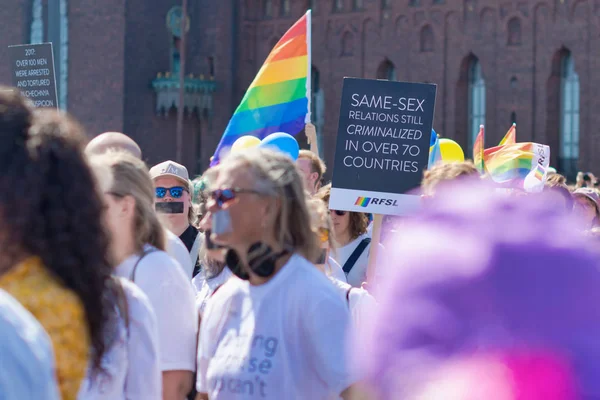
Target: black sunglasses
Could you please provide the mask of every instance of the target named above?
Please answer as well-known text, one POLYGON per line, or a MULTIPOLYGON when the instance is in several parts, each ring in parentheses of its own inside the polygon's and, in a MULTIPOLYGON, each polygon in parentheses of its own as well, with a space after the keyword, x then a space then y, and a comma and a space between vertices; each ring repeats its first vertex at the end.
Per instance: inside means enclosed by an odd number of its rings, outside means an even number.
POLYGON ((347 212, 346 211, 338 210, 330 210, 330 212, 335 212, 335 214, 339 216, 343 216, 346 215, 347 212))
POLYGON ((176 186, 174 187, 167 188, 163 187, 157 187, 155 188, 155 192, 156 198, 157 198, 161 199, 165 197, 168 192, 172 198, 181 198, 183 194, 184 191, 187 191, 184 187, 180 186, 176 186))
POLYGON ((237 198, 237 195, 241 193, 250 193, 259 194, 261 193, 253 189, 231 188, 226 189, 219 189, 212 191, 208 193, 208 197, 213 199, 217 204, 218 207, 222 207, 223 205, 232 201, 237 198))

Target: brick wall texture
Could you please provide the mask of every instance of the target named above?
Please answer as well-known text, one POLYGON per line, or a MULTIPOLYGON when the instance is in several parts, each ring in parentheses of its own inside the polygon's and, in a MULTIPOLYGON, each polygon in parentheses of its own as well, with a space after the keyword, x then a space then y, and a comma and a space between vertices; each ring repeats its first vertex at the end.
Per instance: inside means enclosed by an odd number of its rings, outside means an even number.
MULTIPOLYGON (((600 53, 597 49, 597 39, 600 35, 600 0, 519 0, 290 0, 290 15, 283 15, 281 6, 286 0, 272 0, 271 17, 264 14, 266 0, 190 0, 191 27, 189 32, 187 72, 208 77, 208 56, 214 59, 214 78, 218 85, 212 114, 186 116, 184 163, 196 174, 205 167, 233 111, 274 43, 309 6, 313 6, 313 66, 318 69, 325 100, 323 129, 325 157, 328 164, 333 162, 342 80, 345 76, 376 78, 383 63, 392 63, 398 80, 436 83, 438 87, 434 126, 439 133, 456 140, 466 148, 468 119, 468 61, 476 57, 481 64, 486 86, 486 146, 495 145, 507 131, 514 113, 517 117, 519 141, 534 141, 551 145, 555 165, 560 141, 560 55, 568 51, 572 54, 580 82, 580 169, 591 170, 598 167, 595 156, 600 150, 600 134, 593 129, 600 124, 600 98, 593 89, 600 84, 600 53)), ((157 73, 170 71, 171 38, 166 25, 166 13, 179 1, 119 0, 68 0, 69 22, 69 53, 68 110, 84 124, 90 136, 109 130, 121 130, 140 142, 149 164, 175 157, 175 112, 159 117, 155 112, 156 97, 150 85, 157 73)), ((11 83, 7 45, 28 42, 32 0, 0 0, 0 62, 0 83, 11 83)))

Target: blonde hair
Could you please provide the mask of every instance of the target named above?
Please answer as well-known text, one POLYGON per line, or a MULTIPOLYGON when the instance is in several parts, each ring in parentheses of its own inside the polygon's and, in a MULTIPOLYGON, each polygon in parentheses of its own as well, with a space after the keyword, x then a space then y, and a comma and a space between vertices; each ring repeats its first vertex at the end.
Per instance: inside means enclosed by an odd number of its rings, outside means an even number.
POLYGON ((317 182, 321 180, 326 171, 326 166, 322 159, 318 155, 311 151, 303 149, 299 153, 298 159, 306 159, 310 161, 311 165, 311 173, 317 172, 318 176, 317 182))
MULTIPOLYGON (((336 248, 333 233, 333 225, 329 211, 325 202, 317 198, 307 197, 307 204, 310 214, 313 233, 318 239, 319 243, 321 243, 321 230, 324 229, 328 231, 328 241, 329 250, 335 254, 335 250, 336 248)), ((326 259, 325 263, 327 270, 323 271, 328 275, 332 273, 331 268, 326 259)), ((313 262, 316 260, 310 260, 313 262)))
POLYGON ((255 177, 254 189, 263 195, 277 198, 280 202, 279 210, 274 222, 275 237, 281 247, 291 248, 309 260, 314 260, 318 255, 319 249, 318 240, 312 229, 310 215, 307 206, 303 183, 293 161, 286 155, 269 149, 253 148, 244 152, 230 155, 218 166, 211 169, 207 176, 209 180, 223 168, 244 167, 255 177))
POLYGON ((456 162, 442 163, 435 165, 432 169, 424 171, 424 176, 421 183, 421 187, 424 195, 431 196, 434 194, 437 187, 444 182, 455 180, 459 178, 471 176, 478 176, 479 174, 477 169, 471 161, 465 161, 463 162, 456 162))
POLYGON ((147 167, 144 162, 127 152, 111 150, 102 155, 93 156, 90 163, 97 165, 95 169, 108 167, 110 171, 110 183, 102 186, 107 186, 106 191, 117 197, 131 196, 135 201, 134 230, 134 244, 137 252, 141 252, 145 244, 149 244, 161 250, 165 250, 165 229, 160 223, 154 209, 155 190, 147 167))

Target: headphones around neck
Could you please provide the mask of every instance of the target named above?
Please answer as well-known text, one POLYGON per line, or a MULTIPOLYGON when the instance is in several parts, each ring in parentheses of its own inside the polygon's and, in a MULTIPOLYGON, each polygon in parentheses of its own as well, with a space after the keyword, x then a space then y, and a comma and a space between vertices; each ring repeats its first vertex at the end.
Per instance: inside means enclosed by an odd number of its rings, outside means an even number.
MULTIPOLYGON (((275 270, 275 265, 277 260, 286 255, 291 253, 290 249, 285 249, 278 253, 274 253, 272 249, 267 245, 261 242, 258 242, 250 246, 247 255, 248 266, 253 273, 264 278, 272 276, 275 270)), ((238 255, 233 249, 229 249, 226 255, 226 264, 237 277, 244 280, 248 280, 249 276, 238 255)))

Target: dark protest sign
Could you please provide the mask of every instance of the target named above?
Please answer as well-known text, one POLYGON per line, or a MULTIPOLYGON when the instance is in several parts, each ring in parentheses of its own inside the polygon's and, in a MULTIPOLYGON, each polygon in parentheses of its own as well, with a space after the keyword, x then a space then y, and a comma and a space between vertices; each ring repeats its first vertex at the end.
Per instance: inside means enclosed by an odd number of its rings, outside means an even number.
POLYGON ((403 215, 418 206, 418 196, 405 194, 419 186, 423 172, 427 168, 437 85, 351 78, 344 78, 330 201, 331 209, 390 215, 403 215))
POLYGON ((33 102, 36 107, 58 107, 55 76, 52 46, 51 42, 50 43, 34 44, 9 46, 12 80, 14 86, 33 102))

